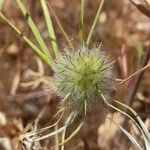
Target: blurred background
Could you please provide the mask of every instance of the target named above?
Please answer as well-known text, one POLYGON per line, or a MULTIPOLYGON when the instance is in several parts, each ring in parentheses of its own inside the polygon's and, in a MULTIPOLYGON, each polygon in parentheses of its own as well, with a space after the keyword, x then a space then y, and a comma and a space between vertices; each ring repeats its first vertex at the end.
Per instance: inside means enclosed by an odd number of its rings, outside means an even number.
MULTIPOLYGON (((50 78, 53 74, 50 69, 27 45, 8 25, 8 24, 0 20, 0 150, 12 150, 16 149, 16 144, 19 133, 23 131, 27 124, 34 121, 43 110, 43 114, 40 119, 38 124, 38 128, 48 126, 54 123, 57 119, 52 117, 58 111, 59 98, 50 89, 50 78)), ((143 67, 143 62, 145 59, 145 64, 148 63, 148 48, 150 40, 150 19, 148 15, 150 8, 150 0, 144 0, 139 2, 141 7, 137 7, 133 1, 127 0, 107 0, 104 6, 92 39, 92 44, 98 44, 103 43, 102 50, 109 54, 113 60, 117 60, 114 66, 114 83, 116 79, 124 79, 138 70, 143 67)), ((71 150, 124 150, 133 149, 132 145, 129 141, 117 127, 106 119, 106 115, 112 116, 116 122, 121 123, 123 118, 119 113, 115 113, 107 107, 100 105, 90 112, 88 114, 83 127, 76 137, 71 140, 66 146, 66 149, 71 150)), ((136 76, 119 86, 115 83, 117 89, 111 91, 108 98, 113 104, 113 100, 117 100, 129 104, 137 111, 149 129, 150 124, 150 69, 146 69, 144 73, 138 79, 139 84, 135 85, 136 76), (136 93, 132 93, 133 89, 136 93)), ((47 0, 47 3, 51 6, 63 27, 70 37, 74 46, 79 44, 78 34, 80 21, 80 0, 47 0)), ((1 10, 8 18, 15 25, 28 37, 34 41, 32 34, 22 14, 18 8, 16 2, 11 0, 5 0, 1 10)), ((24 0, 26 5, 48 46, 50 51, 52 51, 52 49, 42 11, 39 1, 31 0, 24 0)), ((84 40, 87 37, 99 4, 99 0, 86 0, 85 7, 84 34, 84 40)), ((67 45, 62 33, 57 24, 56 19, 52 16, 53 23, 57 38, 58 44, 62 52, 67 45)), ((56 136, 42 142, 42 146, 45 150, 54 147, 54 149, 58 150, 59 136, 56 136)), ((143 144, 141 136, 133 124, 128 120, 128 130, 138 139, 139 143, 143 144)), ((55 130, 63 124, 64 115, 62 120, 59 124, 55 126, 55 130)), ((68 131, 68 134, 78 122, 77 120, 68 131)))

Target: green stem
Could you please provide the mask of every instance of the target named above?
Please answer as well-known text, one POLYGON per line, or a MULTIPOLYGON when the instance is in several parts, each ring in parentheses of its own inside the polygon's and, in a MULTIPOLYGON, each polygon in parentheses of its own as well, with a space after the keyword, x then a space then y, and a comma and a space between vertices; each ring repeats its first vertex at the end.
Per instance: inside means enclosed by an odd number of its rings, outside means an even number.
POLYGON ((60 22, 53 9, 50 7, 50 9, 58 25, 60 29, 63 34, 63 35, 68 43, 72 51, 73 50, 74 50, 73 46, 71 42, 70 38, 62 26, 60 22))
POLYGON ((84 21, 84 6, 85 0, 81 0, 81 7, 80 20, 80 27, 79 31, 80 41, 83 42, 83 31, 84 27, 83 29, 84 21))
POLYGON ((3 14, 3 13, 0 12, 0 18, 6 22, 6 24, 7 22, 9 26, 20 36, 21 36, 24 41, 37 53, 38 53, 41 58, 51 67, 54 62, 53 63, 53 59, 50 58, 41 51, 41 49, 40 49, 28 38, 24 35, 23 35, 21 31, 10 22, 3 14))
POLYGON ((51 57, 48 49, 39 31, 31 16, 29 14, 25 6, 22 1, 23 0, 16 0, 17 3, 20 9, 25 17, 26 20, 35 38, 40 47, 44 54, 50 57, 51 57))
POLYGON ((41 4, 45 18, 45 19, 47 26, 48 31, 52 46, 56 57, 58 56, 60 52, 58 47, 56 37, 53 26, 51 17, 47 6, 45 0, 40 0, 41 2, 41 4))
POLYGON ((98 10, 95 17, 90 31, 86 42, 86 43, 88 47, 91 41, 92 35, 93 33, 99 18, 103 5, 105 1, 106 0, 101 0, 101 2, 99 6, 98 10))
MULTIPOLYGON (((74 118, 75 114, 73 113, 71 113, 69 117, 68 117, 66 122, 65 125, 62 135, 62 143, 65 141, 66 130, 68 126, 72 121, 74 118)), ((64 150, 64 144, 61 145, 63 146, 61 146, 61 150, 64 150)))

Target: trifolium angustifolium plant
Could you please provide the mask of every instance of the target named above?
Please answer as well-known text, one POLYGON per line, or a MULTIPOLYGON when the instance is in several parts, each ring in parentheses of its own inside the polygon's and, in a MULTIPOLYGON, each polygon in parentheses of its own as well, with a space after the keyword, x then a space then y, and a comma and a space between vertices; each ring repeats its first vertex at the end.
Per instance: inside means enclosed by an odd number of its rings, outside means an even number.
MULTIPOLYGON (((79 33, 80 43, 86 43, 77 47, 73 47, 72 43, 69 36, 66 33, 56 16, 51 7, 47 7, 47 2, 44 0, 40 0, 41 5, 47 26, 50 39, 54 54, 54 56, 52 56, 45 42, 34 21, 27 10, 27 9, 22 0, 16 0, 17 3, 24 17, 36 40, 36 45, 31 39, 26 36, 13 24, 9 20, 0 10, 0 18, 7 23, 38 55, 47 63, 54 72, 54 76, 52 76, 51 85, 52 88, 56 94, 61 97, 62 108, 68 109, 72 112, 67 116, 67 120, 64 122, 64 126, 53 132, 45 136, 39 138, 38 141, 45 139, 62 132, 62 142, 58 145, 61 145, 61 150, 64 150, 64 145, 78 133, 81 128, 83 124, 83 119, 77 127, 67 139, 65 139, 65 135, 67 128, 73 121, 77 113, 85 114, 91 107, 95 108, 94 105, 97 102, 103 101, 103 102, 107 103, 102 95, 105 91, 109 91, 109 87, 111 87, 112 72, 111 70, 113 62, 109 58, 105 53, 101 51, 101 47, 91 46, 91 38, 97 23, 105 0, 101 0, 96 14, 93 21, 92 25, 86 40, 83 33, 84 25, 84 5, 85 1, 81 0, 80 31, 79 33), (50 8, 52 13, 54 16, 58 25, 62 32, 66 40, 69 47, 65 49, 64 53, 61 53, 57 40, 53 26, 50 13, 48 8, 50 8)), ((63 114, 64 110, 60 109, 58 112, 63 114)), ((33 141, 36 142, 36 140, 33 141)))
MULTIPOLYGON (((83 125, 83 119, 76 128, 66 139, 65 134, 69 126, 73 121, 77 113, 81 112, 85 112, 98 101, 102 101, 113 109, 118 111, 125 115, 133 121, 135 119, 131 117, 126 113, 122 111, 116 107, 108 103, 103 94, 112 86, 112 65, 113 63, 105 53, 101 51, 100 47, 92 46, 92 48, 88 48, 91 42, 92 35, 99 19, 100 14, 105 0, 101 0, 97 11, 90 30, 86 39, 83 35, 84 23, 84 6, 85 0, 81 0, 80 28, 79 35, 80 39, 80 43, 86 43, 76 48, 74 48, 70 39, 61 25, 58 20, 55 14, 53 13, 57 23, 70 47, 71 47, 72 51, 68 50, 71 48, 66 48, 65 52, 61 54, 61 50, 59 48, 56 37, 48 7, 48 2, 45 0, 40 0, 41 5, 47 26, 50 39, 54 54, 54 56, 52 56, 44 40, 35 23, 26 8, 22 0, 16 0, 17 3, 24 17, 36 40, 36 45, 31 39, 26 36, 13 24, 7 18, 4 13, 0 9, 0 19, 8 24, 27 44, 29 46, 49 65, 54 72, 51 82, 54 91, 61 97, 63 106, 69 108, 72 112, 67 116, 67 120, 64 122, 64 126, 45 135, 41 136, 41 133, 52 127, 56 126, 56 123, 52 125, 45 128, 40 129, 26 133, 23 131, 21 136, 22 138, 18 141, 24 146, 32 146, 41 140, 46 139, 55 135, 62 132, 62 138, 61 143, 56 144, 61 146, 61 150, 64 150, 64 145, 77 134, 83 125), (24 143, 24 138, 26 140, 24 143)), ((136 113, 132 109, 122 104, 120 104, 131 111, 136 118, 134 122, 140 130, 143 135, 146 144, 146 148, 149 149, 150 145, 150 135, 144 125, 142 121, 136 113)), ((140 146, 132 136, 123 128, 118 125, 118 126, 128 137, 138 149, 141 149, 140 146)), ((0 0, 0 8, 4 1, 5 0, 0 0)), ((58 119, 57 123, 60 121, 58 119)), ((63 111, 59 111, 63 113, 63 111)), ((61 120, 62 114, 60 118, 61 120)), ((27 128, 24 129, 27 130, 27 128)))
POLYGON ((52 68, 54 72, 54 75, 52 81, 52 86, 54 90, 62 99, 65 98, 65 100, 61 103, 66 107, 68 107, 71 111, 80 112, 85 112, 93 105, 98 101, 100 101, 100 97, 99 93, 103 93, 108 90, 109 90, 111 86, 112 70, 112 64, 113 64, 110 60, 110 59, 105 53, 100 50, 101 47, 98 47, 94 46, 93 48, 89 48, 83 44, 83 45, 79 46, 72 51, 70 51, 66 49, 64 54, 63 54, 58 57, 57 58, 55 62, 56 62, 52 68))

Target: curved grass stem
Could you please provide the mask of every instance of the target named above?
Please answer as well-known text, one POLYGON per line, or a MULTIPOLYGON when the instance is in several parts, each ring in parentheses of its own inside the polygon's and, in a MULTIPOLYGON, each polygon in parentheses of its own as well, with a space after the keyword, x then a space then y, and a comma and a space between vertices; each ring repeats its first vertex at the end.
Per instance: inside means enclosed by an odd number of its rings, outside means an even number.
MULTIPOLYGON (((73 114, 72 112, 67 119, 67 120, 65 124, 64 129, 62 135, 62 143, 64 143, 65 139, 66 131, 68 126, 73 120, 75 116, 74 112, 73 114)), ((64 150, 64 144, 62 144, 61 149, 62 150, 64 150)))
POLYGON ((149 135, 148 131, 144 126, 143 122, 142 121, 136 112, 130 108, 126 105, 120 102, 116 101, 115 102, 120 105, 128 109, 128 111, 129 109, 131 113, 135 116, 138 121, 137 121, 130 116, 130 115, 114 106, 107 102, 107 101, 102 93, 100 93, 101 97, 108 106, 110 106, 110 107, 124 115, 133 121, 136 126, 142 134, 144 137, 145 138, 149 141, 150 139, 150 133, 149 135))
POLYGON ((128 114, 114 106, 109 103, 108 103, 103 94, 100 94, 102 99, 103 99, 106 104, 110 107, 124 115, 133 121, 140 131, 141 131, 141 129, 137 122, 128 114))
POLYGON ((54 62, 53 59, 44 54, 41 50, 41 49, 38 48, 29 38, 24 35, 23 34, 20 30, 9 21, 1 11, 0 14, 0 18, 7 23, 8 23, 9 26, 20 36, 21 36, 21 37, 33 50, 37 53, 38 53, 39 56, 51 67, 54 62))
POLYGON ((63 142, 59 144, 59 146, 63 145, 69 142, 80 130, 83 124, 83 122, 81 122, 77 128, 70 134, 68 138, 66 138, 63 142))

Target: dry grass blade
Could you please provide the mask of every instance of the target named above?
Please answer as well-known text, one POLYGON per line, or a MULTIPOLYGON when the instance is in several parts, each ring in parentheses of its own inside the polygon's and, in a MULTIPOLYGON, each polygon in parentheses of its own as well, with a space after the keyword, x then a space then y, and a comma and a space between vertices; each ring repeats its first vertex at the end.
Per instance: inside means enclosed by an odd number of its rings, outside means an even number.
MULTIPOLYGON (((64 143, 65 139, 66 131, 68 126, 72 121, 73 118, 74 120, 74 113, 71 113, 69 117, 68 117, 66 122, 64 128, 62 135, 62 143, 64 143)), ((64 150, 64 144, 62 144, 61 149, 62 150, 64 150)))
POLYGON ((150 67, 150 64, 147 65, 141 69, 137 71, 125 79, 120 82, 119 84, 123 84, 124 83, 133 77, 144 71, 150 67))
POLYGON ((53 9, 49 6, 50 9, 57 23, 65 38, 69 45, 72 50, 74 49, 73 46, 69 37, 62 26, 60 22, 53 9))

